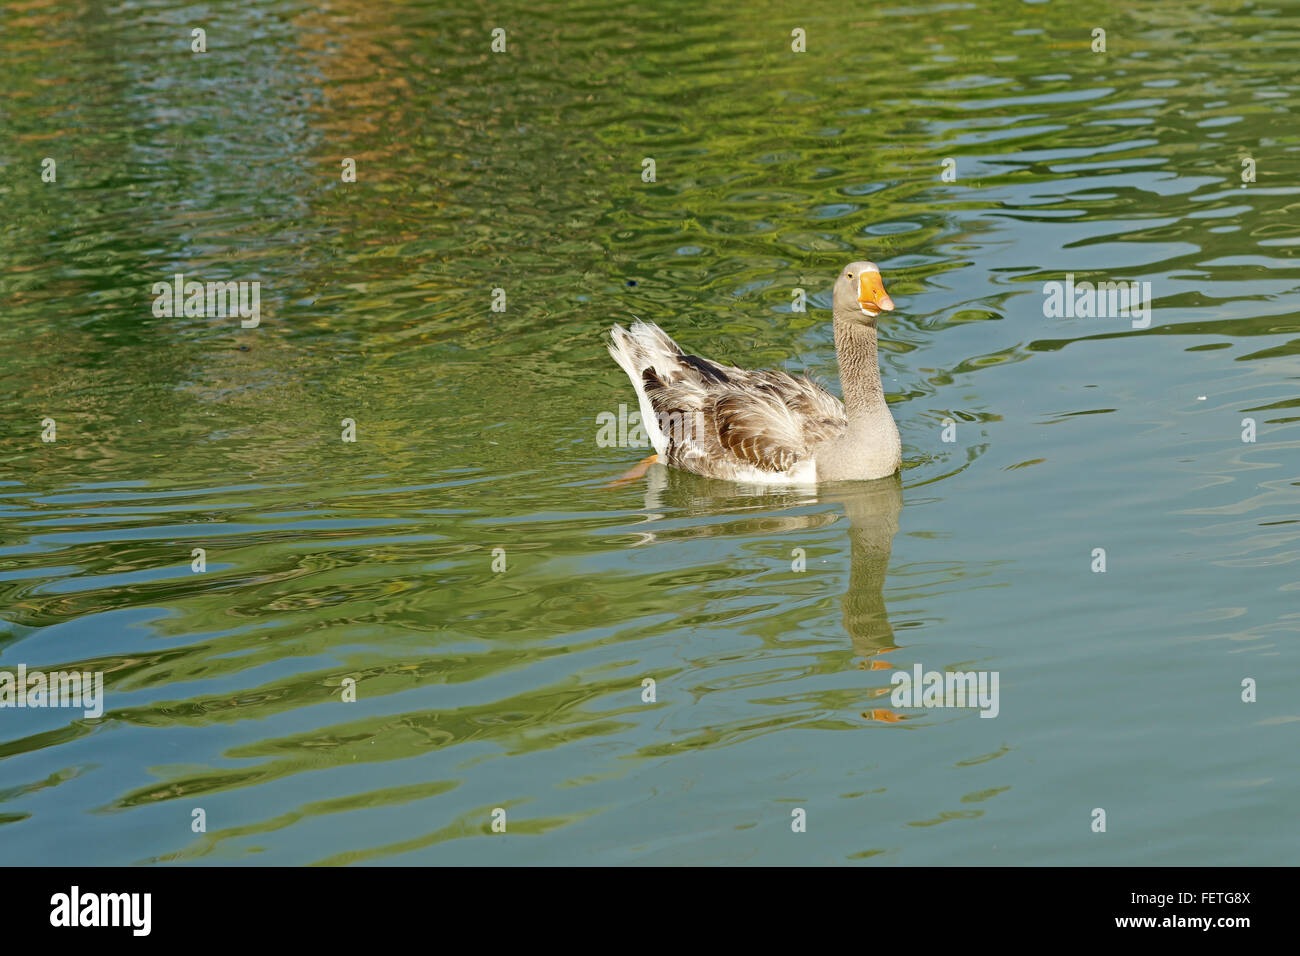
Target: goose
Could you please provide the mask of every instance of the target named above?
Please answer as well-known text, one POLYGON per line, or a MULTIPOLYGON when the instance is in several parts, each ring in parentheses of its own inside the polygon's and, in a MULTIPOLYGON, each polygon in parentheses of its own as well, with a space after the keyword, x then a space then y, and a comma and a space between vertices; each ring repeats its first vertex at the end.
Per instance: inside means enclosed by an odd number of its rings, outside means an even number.
POLYGON ((630 378, 638 398, 641 422, 656 452, 641 464, 642 472, 655 462, 714 478, 764 485, 803 485, 829 481, 879 479, 896 473, 901 465, 901 439, 883 392, 877 352, 877 317, 895 308, 876 264, 859 260, 842 269, 833 286, 832 317, 843 402, 815 382, 780 371, 750 371, 688 354, 656 324, 635 320, 627 330, 617 324, 610 330, 609 353, 630 378))

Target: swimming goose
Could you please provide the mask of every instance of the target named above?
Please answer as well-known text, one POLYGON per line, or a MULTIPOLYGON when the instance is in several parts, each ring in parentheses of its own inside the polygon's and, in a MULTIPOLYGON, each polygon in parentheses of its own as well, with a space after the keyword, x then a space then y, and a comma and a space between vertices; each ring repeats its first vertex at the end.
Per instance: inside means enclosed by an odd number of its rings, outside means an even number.
POLYGON ((883 393, 877 354, 877 317, 894 308, 877 266, 863 260, 849 264, 838 276, 833 287, 833 328, 844 402, 813 382, 781 371, 749 371, 687 354, 655 324, 637 321, 628 329, 614 325, 608 351, 631 379, 638 398, 642 424, 657 453, 645 462, 659 462, 710 477, 765 484, 808 484, 822 481, 881 478, 895 473, 902 463, 899 433, 883 393))

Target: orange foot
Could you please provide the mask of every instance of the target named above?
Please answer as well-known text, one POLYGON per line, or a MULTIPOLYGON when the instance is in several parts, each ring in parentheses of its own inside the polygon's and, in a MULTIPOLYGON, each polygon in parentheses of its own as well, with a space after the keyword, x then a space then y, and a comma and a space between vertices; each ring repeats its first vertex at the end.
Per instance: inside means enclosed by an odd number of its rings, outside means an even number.
POLYGON ((643 460, 619 477, 604 487, 613 488, 630 483, 644 476, 650 466, 658 462, 658 454, 653 454, 643 460))

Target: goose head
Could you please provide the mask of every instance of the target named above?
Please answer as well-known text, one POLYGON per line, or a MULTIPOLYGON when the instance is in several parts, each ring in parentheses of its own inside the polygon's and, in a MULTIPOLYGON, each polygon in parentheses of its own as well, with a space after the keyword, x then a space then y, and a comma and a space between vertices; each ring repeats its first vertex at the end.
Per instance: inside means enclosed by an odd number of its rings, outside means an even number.
POLYGON ((879 268, 873 263, 866 261, 858 261, 849 264, 840 271, 833 288, 833 314, 836 319, 874 326, 879 315, 894 308, 894 303, 885 290, 879 268))

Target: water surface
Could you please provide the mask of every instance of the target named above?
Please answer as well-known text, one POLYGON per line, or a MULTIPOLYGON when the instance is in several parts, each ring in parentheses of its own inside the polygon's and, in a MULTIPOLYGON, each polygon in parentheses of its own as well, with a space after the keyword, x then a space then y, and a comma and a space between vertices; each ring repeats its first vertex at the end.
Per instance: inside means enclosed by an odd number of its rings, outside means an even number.
POLYGON ((414 2, 232 2, 213 7, 27 0, 0 11, 0 409, 0 668, 102 671, 108 700, 99 720, 69 710, 0 710, 0 861, 74 864, 1292 864, 1300 676, 1300 136, 1300 7, 1292 3, 1088 3, 728 4, 498 3, 486 12, 414 2), (905 445, 901 480, 767 493, 654 469, 642 481, 607 487, 648 450, 599 444, 597 418, 635 400, 600 339, 608 325, 641 316, 705 356, 835 378, 828 291, 837 268, 860 257, 879 262, 898 309, 882 327, 883 377, 905 445), (914 668, 998 672, 1000 713, 890 707, 890 674, 914 668), (151 286, 174 275, 261 282, 261 322, 153 314, 151 286), (1046 317, 1043 284, 1078 280, 1150 282, 1152 319, 1046 317), (208 53, 190 52, 192 27, 206 27, 208 53), (490 52, 495 26, 507 29, 507 53, 490 52))

